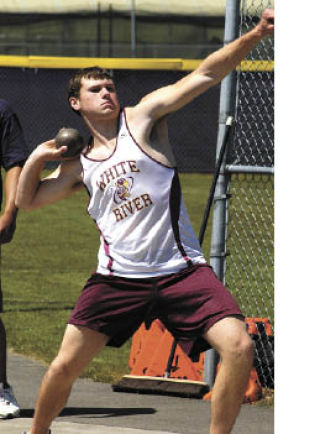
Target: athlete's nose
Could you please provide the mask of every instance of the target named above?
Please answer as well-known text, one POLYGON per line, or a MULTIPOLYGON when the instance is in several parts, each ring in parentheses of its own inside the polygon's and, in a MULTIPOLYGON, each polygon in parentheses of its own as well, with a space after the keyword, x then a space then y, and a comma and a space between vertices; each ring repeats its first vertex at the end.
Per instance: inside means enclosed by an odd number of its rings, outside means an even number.
POLYGON ((101 90, 101 97, 104 98, 108 96, 109 96, 110 93, 109 90, 103 87, 101 90))

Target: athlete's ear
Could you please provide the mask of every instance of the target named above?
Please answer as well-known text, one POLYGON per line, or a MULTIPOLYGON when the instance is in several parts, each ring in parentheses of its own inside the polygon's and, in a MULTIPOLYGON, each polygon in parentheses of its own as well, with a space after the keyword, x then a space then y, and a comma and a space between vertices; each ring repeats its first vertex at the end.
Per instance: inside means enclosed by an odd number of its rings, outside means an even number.
POLYGON ((79 111, 80 109, 79 99, 75 97, 70 97, 69 99, 69 103, 72 109, 76 111, 79 111))

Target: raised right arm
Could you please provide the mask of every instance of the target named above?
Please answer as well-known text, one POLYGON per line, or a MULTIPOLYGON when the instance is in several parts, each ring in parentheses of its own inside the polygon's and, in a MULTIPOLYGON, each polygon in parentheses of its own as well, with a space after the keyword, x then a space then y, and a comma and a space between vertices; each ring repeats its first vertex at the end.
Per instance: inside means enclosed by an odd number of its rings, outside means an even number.
POLYGON ((41 179, 41 175, 46 162, 61 160, 62 153, 66 151, 66 146, 56 149, 54 139, 40 144, 30 155, 24 166, 19 179, 16 198, 16 206, 21 209, 30 210, 44 206, 64 198, 78 190, 83 186, 81 178, 81 167, 79 158, 68 160, 62 160, 58 168, 45 178, 41 179))
POLYGON ((145 96, 133 109, 138 123, 145 118, 151 119, 152 125, 157 120, 169 114, 178 110, 212 87, 220 83, 224 77, 234 69, 250 52, 262 38, 273 33, 274 27, 274 11, 271 9, 266 9, 262 14, 260 22, 252 29, 248 32, 209 55, 204 59, 196 69, 173 84, 158 89, 145 96))

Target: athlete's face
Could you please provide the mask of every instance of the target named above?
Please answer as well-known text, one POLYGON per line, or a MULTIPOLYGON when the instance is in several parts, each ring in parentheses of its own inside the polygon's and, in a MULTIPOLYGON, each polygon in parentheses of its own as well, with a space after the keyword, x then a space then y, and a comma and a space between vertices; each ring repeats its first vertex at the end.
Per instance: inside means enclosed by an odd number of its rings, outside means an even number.
POLYGON ((93 116, 99 118, 110 118, 117 117, 120 109, 120 105, 118 99, 114 83, 111 79, 103 78, 105 79, 82 78, 80 92, 78 98, 71 98, 70 102, 73 108, 80 111, 83 115, 91 117, 93 116))

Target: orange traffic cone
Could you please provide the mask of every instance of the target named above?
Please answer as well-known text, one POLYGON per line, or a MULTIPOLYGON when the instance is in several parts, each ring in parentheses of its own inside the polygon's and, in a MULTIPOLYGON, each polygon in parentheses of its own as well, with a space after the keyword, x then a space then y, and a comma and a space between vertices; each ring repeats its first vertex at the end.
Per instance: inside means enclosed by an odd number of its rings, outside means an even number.
MULTIPOLYGON (((173 341, 173 337, 159 320, 155 320, 148 331, 143 324, 133 337, 132 342, 129 359, 129 366, 131 370, 130 375, 138 375, 163 376, 166 368, 173 341)), ((202 353, 198 362, 192 362, 190 358, 186 355, 179 345, 177 345, 170 373, 170 378, 188 379, 198 381, 202 381, 204 360, 204 356, 202 353)))

